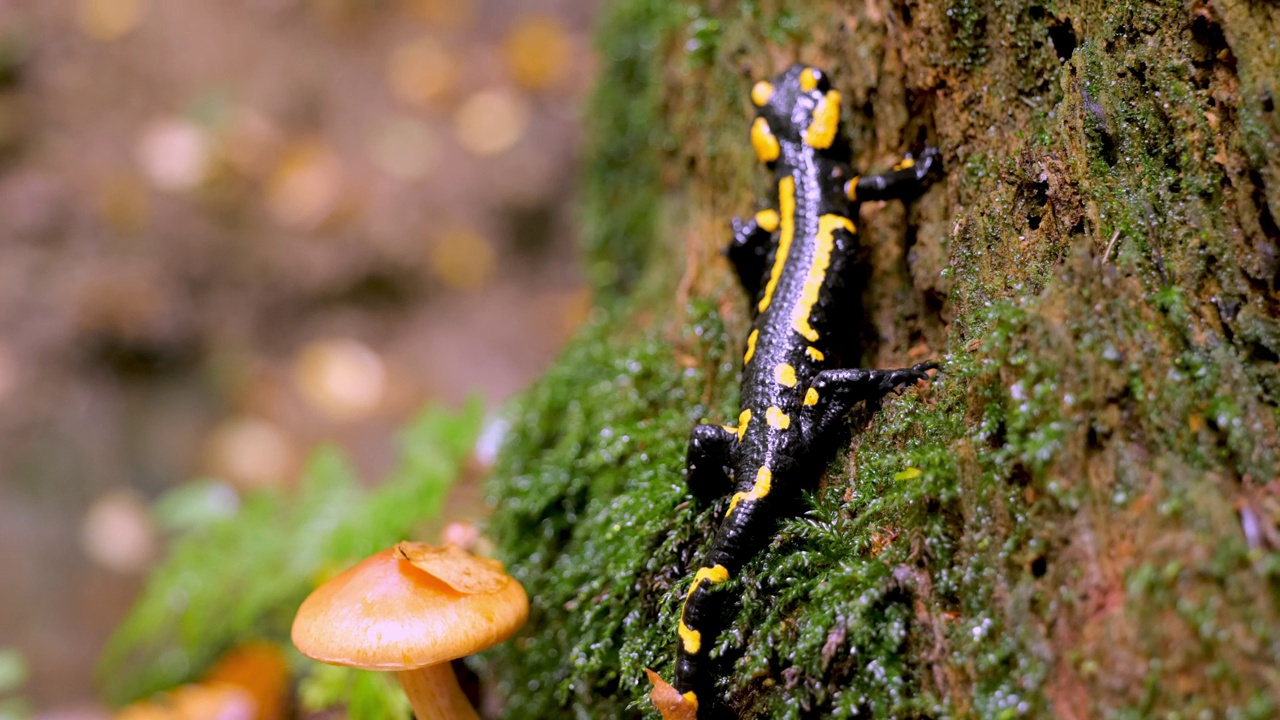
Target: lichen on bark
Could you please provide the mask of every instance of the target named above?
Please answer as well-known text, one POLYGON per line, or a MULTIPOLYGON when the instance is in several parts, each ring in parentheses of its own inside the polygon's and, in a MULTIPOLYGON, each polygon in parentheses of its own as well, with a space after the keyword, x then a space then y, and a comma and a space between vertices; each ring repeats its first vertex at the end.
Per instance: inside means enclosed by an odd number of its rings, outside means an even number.
MULTIPOLYGON (((754 210, 768 183, 746 141, 750 83, 799 60, 821 66, 844 93, 843 116, 861 168, 877 169, 926 142, 942 148, 948 173, 916 203, 864 207, 859 223, 870 279, 848 328, 863 341, 863 365, 892 366, 937 353, 945 369, 931 387, 856 413, 848 452, 833 460, 805 515, 790 521, 730 589, 742 599, 713 653, 725 668, 724 694, 745 717, 1006 718, 1269 718, 1280 714, 1280 448, 1276 427, 1280 387, 1280 113, 1280 6, 1261 2, 1025 2, 978 0, 836 3, 714 2, 678 9, 648 0, 618 0, 600 38, 606 78, 626 62, 633 92, 601 94, 593 115, 642 125, 593 138, 593 157, 643 157, 641 186, 626 187, 597 160, 587 182, 646 201, 626 216, 650 218, 635 236, 595 238, 589 248, 662 262, 633 295, 604 310, 523 402, 491 492, 499 508, 490 526, 504 556, 535 598, 531 624, 518 641, 490 656, 487 671, 501 679, 511 716, 626 716, 646 713, 644 666, 670 674, 679 602, 723 508, 698 509, 681 486, 684 440, 694 422, 732 420, 739 347, 748 322, 745 304, 719 254, 729 217, 754 210)), ((608 203, 596 202, 586 228, 611 228, 608 203)))

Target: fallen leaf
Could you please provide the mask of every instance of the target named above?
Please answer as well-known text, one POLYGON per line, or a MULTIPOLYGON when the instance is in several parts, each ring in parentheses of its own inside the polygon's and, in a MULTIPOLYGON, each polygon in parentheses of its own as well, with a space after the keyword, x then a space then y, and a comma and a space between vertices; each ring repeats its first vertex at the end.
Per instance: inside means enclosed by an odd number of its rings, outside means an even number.
POLYGON ((696 700, 686 697, 664 680, 655 672, 647 668, 645 672, 653 686, 650 696, 652 704, 661 714, 663 720, 696 720, 698 706, 696 700))
POLYGON ((440 548, 423 543, 405 541, 396 545, 396 552, 404 560, 463 594, 485 594, 498 592, 512 580, 504 573, 500 562, 472 555, 453 544, 440 548))

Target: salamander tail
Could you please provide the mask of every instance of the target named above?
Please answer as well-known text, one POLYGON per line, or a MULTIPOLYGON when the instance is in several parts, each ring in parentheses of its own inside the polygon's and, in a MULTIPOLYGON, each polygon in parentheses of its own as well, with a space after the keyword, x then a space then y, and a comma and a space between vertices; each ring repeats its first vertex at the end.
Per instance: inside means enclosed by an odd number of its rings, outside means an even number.
POLYGON ((665 681, 653 670, 646 668, 645 672, 653 686, 650 696, 652 704, 661 714, 663 720, 697 720, 698 702, 693 692, 681 694, 677 689, 665 681))

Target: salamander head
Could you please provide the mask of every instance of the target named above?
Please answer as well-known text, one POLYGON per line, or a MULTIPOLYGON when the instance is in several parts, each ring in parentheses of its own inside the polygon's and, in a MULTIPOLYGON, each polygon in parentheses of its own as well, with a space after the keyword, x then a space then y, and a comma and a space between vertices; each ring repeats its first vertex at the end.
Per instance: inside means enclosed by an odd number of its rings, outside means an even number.
POLYGON ((825 151, 831 148, 838 135, 841 96, 838 91, 831 90, 825 73, 811 66, 796 64, 770 81, 760 81, 751 90, 751 99, 759 110, 751 131, 752 142, 762 162, 773 163, 780 154, 779 143, 801 143, 819 151, 825 151))

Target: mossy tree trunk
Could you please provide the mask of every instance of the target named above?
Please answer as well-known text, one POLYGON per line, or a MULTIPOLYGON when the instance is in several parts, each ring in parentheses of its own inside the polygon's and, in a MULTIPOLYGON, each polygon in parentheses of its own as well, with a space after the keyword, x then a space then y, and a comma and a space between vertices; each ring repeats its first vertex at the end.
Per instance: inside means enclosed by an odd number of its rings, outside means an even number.
POLYGON ((864 366, 897 366, 936 353, 945 369, 933 386, 857 414, 849 453, 833 462, 806 516, 786 524, 773 546, 732 585, 742 600, 715 650, 726 671, 725 695, 744 716, 918 718, 1271 718, 1280 716, 1280 321, 1280 4, 1258 0, 1072 2, 993 0, 711 3, 677 7, 641 0, 618 0, 603 25, 604 78, 591 110, 592 158, 585 185, 588 252, 606 308, 524 403, 493 490, 500 507, 491 527, 502 551, 536 598, 532 623, 521 641, 491 659, 515 715, 600 717, 645 711, 644 665, 670 676, 678 605, 722 509, 689 505, 680 475, 685 437, 694 422, 732 420, 746 307, 719 252, 730 216, 755 210, 768 182, 746 142, 750 85, 797 60, 823 67, 844 95, 844 122, 863 170, 885 168, 901 152, 928 143, 942 148, 947 174, 919 202, 865 207, 859 225, 871 270, 861 309, 849 317, 850 330, 866 338, 864 366), (630 295, 609 295, 606 283, 635 282, 630 295))

